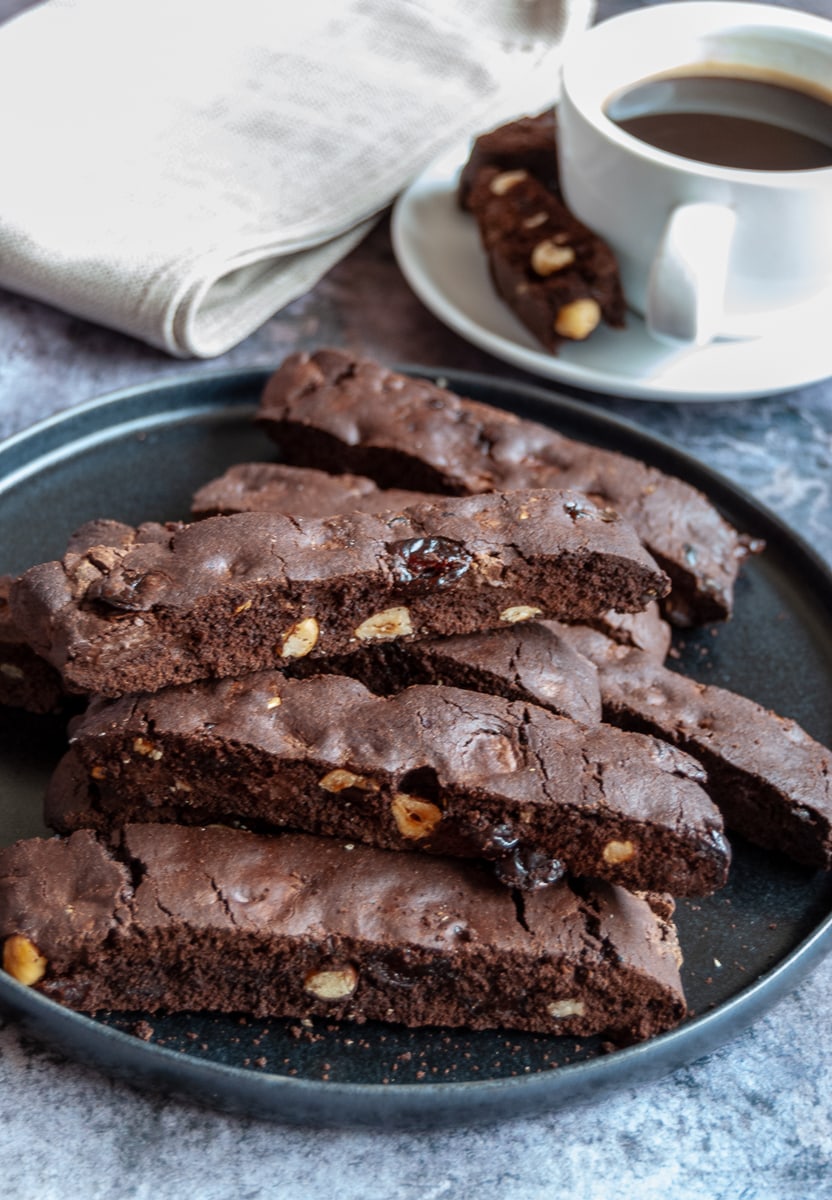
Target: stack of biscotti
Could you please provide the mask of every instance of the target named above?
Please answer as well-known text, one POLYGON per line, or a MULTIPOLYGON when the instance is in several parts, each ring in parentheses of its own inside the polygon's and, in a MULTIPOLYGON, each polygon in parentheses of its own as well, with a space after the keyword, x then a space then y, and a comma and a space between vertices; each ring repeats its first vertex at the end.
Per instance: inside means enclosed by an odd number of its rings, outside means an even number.
MULTIPOLYGON (((602 505, 624 514, 672 581, 671 591, 659 600, 665 617, 678 626, 698 625, 731 617, 734 583, 744 557, 761 551, 763 543, 735 531, 702 494, 681 481, 623 455, 569 440, 550 428, 451 393, 426 380, 412 380, 337 350, 289 358, 267 383, 257 418, 292 466, 273 465, 269 471, 292 471, 298 483, 300 466, 344 467, 371 476, 377 488, 363 493, 362 503, 384 505, 382 486, 391 483, 463 494, 530 486, 576 486, 602 505)), ((596 704, 605 722, 651 735, 687 751, 706 768, 705 786, 732 829, 754 843, 789 854, 798 861, 826 869, 832 867, 832 764, 829 751, 794 724, 731 692, 689 680, 664 665, 672 633, 652 602, 643 614, 608 613, 591 621, 534 621, 494 635, 376 648, 341 666, 382 692, 413 682, 442 682, 484 690, 539 705, 587 723, 596 704), (584 670, 593 667, 594 694, 584 670)), ((194 502, 210 495, 214 511, 230 511, 274 494, 273 479, 248 475, 246 487, 235 488, 245 469, 205 486, 194 502)), ((334 475, 329 477, 327 503, 334 502, 334 475)))
MULTIPOLYGON (((194 513, 234 512, 187 526, 101 526, 77 539, 63 561, 34 567, 14 587, 11 605, 31 644, 60 670, 67 688, 94 695, 48 791, 47 821, 64 836, 0 852, 0 927, 7 970, 76 1007, 194 1008, 519 1028, 633 1040, 669 1028, 684 1012, 669 895, 704 895, 724 883, 730 860, 715 789, 696 758, 703 720, 681 734, 666 713, 643 733, 613 726, 641 719, 638 701, 615 708, 615 687, 627 694, 626 677, 603 667, 600 646, 645 659, 660 679, 669 636, 656 602, 688 621, 714 609, 712 572, 725 616, 738 559, 749 547, 692 489, 619 456, 587 451, 581 467, 594 495, 554 490, 581 449, 545 429, 334 352, 288 360, 266 389, 261 417, 293 464, 242 465, 195 496, 194 513), (713 562, 685 560, 678 599, 644 545, 657 522, 643 515, 640 535, 613 511, 614 496, 642 515, 627 468, 672 514, 667 561, 693 525, 718 532, 713 562), (376 478, 327 476, 302 464, 339 460, 376 478), (423 495, 442 473, 448 497, 423 495)), ((797 799, 782 772, 774 793, 767 764, 756 776, 734 759, 751 817, 811 828, 793 848, 829 858, 828 813, 816 796, 797 799)), ((722 763, 728 735, 709 740, 712 758, 722 763)), ((826 753, 806 741, 806 762, 826 753)))
POLYGON ((535 117, 522 117, 477 138, 461 174, 458 191, 459 204, 475 218, 492 282, 498 295, 541 345, 555 354, 565 342, 584 341, 603 323, 615 329, 625 325, 625 304, 616 259, 609 246, 578 219, 566 205, 557 183, 556 118, 550 109, 535 117))
POLYGON ((507 629, 533 617, 599 620, 609 608, 638 612, 669 585, 628 524, 575 493, 538 489, 429 500, 394 512, 313 518, 257 513, 211 518, 186 527, 114 528, 108 542, 31 569, 12 588, 13 609, 33 648, 60 668, 67 687, 99 695, 73 729, 73 747, 50 795, 49 818, 62 829, 158 816, 196 821, 237 819, 362 840, 376 846, 508 861, 517 875, 554 877, 566 870, 648 889, 703 895, 723 883, 729 861, 718 814, 701 789, 698 765, 649 738, 573 721, 499 696, 425 683, 384 699, 337 673, 287 680, 284 669, 301 659, 310 668, 369 647, 507 629), (78 771, 94 784, 98 805, 77 803, 78 771))
POLYGON ((98 526, 105 542, 75 545, 62 561, 32 567, 11 589, 12 612, 34 649, 60 669, 67 688, 99 695, 73 727, 72 747, 50 788, 48 817, 69 839, 22 844, 0 855, 0 922, 7 970, 78 1007, 244 1008, 294 1016, 315 1013, 583 1033, 596 1032, 624 1040, 664 1029, 683 1013, 676 944, 665 903, 620 888, 703 894, 724 882, 729 858, 718 813, 700 787, 701 771, 685 754, 666 750, 652 739, 600 726, 589 729, 539 708, 465 690, 424 684, 387 700, 337 673, 292 680, 277 668, 378 644, 509 628, 533 616, 599 618, 611 606, 637 612, 669 584, 628 524, 578 493, 528 489, 466 497, 435 497, 380 515, 350 512, 322 519, 248 512, 183 526, 98 526), (211 828, 242 821, 252 828, 308 830, 319 840, 211 828), (567 882, 565 870, 603 882, 567 882), (478 863, 496 860, 501 879, 478 863), (222 951, 223 972, 208 960, 222 951))

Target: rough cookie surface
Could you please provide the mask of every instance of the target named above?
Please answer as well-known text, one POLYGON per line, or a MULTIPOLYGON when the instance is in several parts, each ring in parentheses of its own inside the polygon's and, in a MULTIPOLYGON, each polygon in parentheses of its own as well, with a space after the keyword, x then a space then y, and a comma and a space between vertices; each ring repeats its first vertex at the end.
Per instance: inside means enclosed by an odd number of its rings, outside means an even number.
POLYGON ((426 500, 424 493, 399 489, 381 489, 369 478, 349 474, 333 475, 313 468, 295 467, 280 463, 241 463, 231 467, 222 476, 208 482, 194 494, 191 510, 195 517, 233 514, 239 512, 279 512, 308 517, 321 517, 354 511, 377 512, 397 510, 426 500))
POLYGON ((535 706, 446 686, 414 686, 389 699, 372 694, 356 680, 334 675, 291 681, 272 671, 242 679, 200 684, 108 702, 96 698, 72 727, 72 757, 83 764, 86 781, 79 799, 65 765, 50 791, 48 822, 64 832, 80 824, 106 826, 132 820, 253 821, 367 842, 381 847, 511 861, 518 882, 539 883, 536 864, 557 862, 574 874, 605 878, 626 886, 681 895, 709 893, 724 883, 730 858, 719 815, 702 788, 703 773, 698 763, 662 742, 602 725, 586 728, 535 706))
POLYGON ((379 644, 345 655, 302 665, 299 672, 306 676, 321 668, 358 679, 380 695, 390 695, 414 684, 444 684, 511 699, 532 702, 587 726, 597 724, 601 718, 601 699, 595 667, 552 627, 538 620, 514 624, 505 629, 458 636, 379 644))
POLYGON ((695 681, 663 666, 647 650, 615 643, 596 630, 560 627, 563 638, 596 665, 605 720, 627 729, 651 734, 692 754, 707 770, 707 789, 724 816, 727 825, 753 843, 784 853, 801 863, 832 869, 832 752, 808 735, 800 726, 727 689, 695 681))
POLYGON ((266 383, 257 418, 280 447, 283 457, 297 465, 315 466, 332 472, 353 471, 371 477, 382 487, 405 487, 428 492, 475 494, 531 487, 571 487, 585 493, 601 505, 615 508, 633 525, 648 550, 671 577, 673 587, 664 607, 674 623, 687 624, 725 618, 731 614, 735 579, 744 555, 762 548, 762 544, 738 533, 702 494, 688 484, 630 457, 569 439, 553 429, 492 406, 461 397, 424 379, 413 379, 339 349, 291 355, 266 383))
POLYGON ((442 497, 383 516, 355 513, 315 520, 273 513, 247 513, 211 518, 183 527, 153 527, 149 541, 133 530, 115 545, 100 545, 30 569, 11 587, 11 614, 34 649, 60 670, 68 689, 113 695, 154 689, 199 678, 235 676, 294 658, 341 653, 362 643, 412 636, 449 635, 496 627, 530 616, 591 618, 611 607, 635 612, 668 589, 668 582, 626 522, 575 493, 531 490, 458 498, 442 497))
POLYGON ((126 828, 121 848, 114 851, 87 831, 64 840, 22 842, 0 851, 0 939, 26 938, 44 962, 37 989, 79 1010, 216 1011, 251 1013, 259 1017, 308 1016, 484 1028, 502 1027, 577 1036, 601 1033, 622 1044, 648 1037, 676 1025, 685 1013, 675 930, 644 901, 603 883, 576 891, 564 882, 528 897, 519 914, 510 892, 474 865, 397 854, 297 835, 267 838, 236 830, 148 826, 126 828), (36 888, 49 878, 50 899, 36 888))

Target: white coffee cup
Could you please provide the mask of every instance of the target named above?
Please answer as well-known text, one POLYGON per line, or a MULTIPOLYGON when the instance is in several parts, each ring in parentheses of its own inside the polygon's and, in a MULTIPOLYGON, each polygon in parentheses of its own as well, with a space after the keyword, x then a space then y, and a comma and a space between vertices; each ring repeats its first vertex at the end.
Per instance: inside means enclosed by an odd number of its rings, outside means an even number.
POLYGON ((752 337, 770 333, 808 307, 827 304, 832 319, 832 166, 798 170, 756 170, 715 165, 658 149, 619 127, 606 113, 612 98, 646 78, 666 73, 751 75, 789 83, 832 103, 832 21, 793 10, 759 4, 717 0, 678 0, 628 12, 591 28, 572 45, 564 65, 558 119, 558 148, 561 185, 568 204, 617 254, 627 303, 645 316, 649 330, 663 340, 701 345, 717 337, 752 337))

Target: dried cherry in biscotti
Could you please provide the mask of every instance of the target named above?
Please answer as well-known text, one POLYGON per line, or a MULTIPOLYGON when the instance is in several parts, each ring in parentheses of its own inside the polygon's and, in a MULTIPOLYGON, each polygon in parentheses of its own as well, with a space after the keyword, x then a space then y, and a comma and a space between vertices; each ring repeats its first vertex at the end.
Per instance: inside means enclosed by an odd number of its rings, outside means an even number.
POLYGON ((391 544, 389 548, 393 557, 394 572, 398 580, 407 583, 413 582, 428 583, 440 587, 456 580, 466 573, 472 563, 472 557, 463 544, 440 536, 408 539, 391 544))

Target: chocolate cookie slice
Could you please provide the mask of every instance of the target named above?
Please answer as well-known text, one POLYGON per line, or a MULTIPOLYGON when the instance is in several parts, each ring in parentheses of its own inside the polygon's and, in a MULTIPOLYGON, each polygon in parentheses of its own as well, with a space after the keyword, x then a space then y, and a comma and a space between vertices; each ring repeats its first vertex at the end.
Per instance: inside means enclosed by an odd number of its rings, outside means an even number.
POLYGON ((348 474, 334 475, 312 468, 295 467, 280 463, 243 463, 233 465, 221 476, 206 483, 194 495, 190 509, 195 517, 226 515, 241 512, 279 512, 308 517, 321 517, 356 511, 371 512, 393 511, 427 500, 425 493, 400 489, 381 489, 369 478, 348 474))
POLYGON ((536 616, 590 618, 612 607, 635 612, 667 590, 668 582, 626 523, 577 494, 537 490, 456 498, 443 497, 382 516, 354 513, 319 520, 257 512, 210 518, 130 545, 97 546, 30 569, 11 587, 12 616, 33 648, 60 670, 68 689, 112 695, 153 689, 198 678, 233 676, 295 658, 340 653, 364 643, 406 637, 454 634, 507 625, 536 616))
POLYGON ((405 487, 422 491, 469 495, 531 487, 573 487, 620 512, 634 526, 645 546, 672 578, 673 589, 665 604, 666 613, 679 625, 725 618, 731 614, 734 582, 743 557, 763 544, 738 533, 697 489, 639 461, 566 438, 554 430, 489 405, 465 399, 426 380, 408 377, 339 349, 291 355, 265 385, 257 420, 280 447, 282 457, 297 465, 313 466, 337 473, 347 470, 372 477, 381 487, 405 487))
MULTIPOLYGON (((529 621, 504 629, 453 637, 420 639, 367 646, 352 653, 311 662, 302 659, 288 667, 288 673, 302 677, 321 672, 342 674, 358 680, 380 695, 392 695, 414 684, 445 684, 534 704, 588 726, 596 724, 602 719, 601 693, 595 663, 578 649, 594 631, 584 626, 565 629, 562 622, 529 621)), ((654 604, 640 614, 605 613, 596 623, 604 643, 641 649, 645 656, 661 665, 670 645, 670 631, 654 604)))
POLYGON ((507 629, 442 638, 428 638, 371 645, 346 655, 332 656, 324 660, 299 660, 288 673, 305 677, 322 671, 350 676, 380 695, 392 695, 414 684, 446 684, 496 696, 539 704, 557 714, 586 725, 596 725, 601 719, 601 699, 595 666, 559 634, 557 624, 533 621, 515 624, 507 629))
MULTIPOLYGON (((616 644, 635 648, 640 650, 653 661, 659 664, 663 663, 671 649, 672 639, 672 628, 662 617, 658 603, 653 603, 640 613, 621 613, 611 610, 598 619, 590 623, 592 627, 616 644)), ((546 622, 547 626, 554 631, 560 632, 561 623, 546 622)), ((574 637, 571 644, 576 644, 574 637)))
POLYGON ((486 1029, 500 1027, 574 1036, 602 1033, 619 1044, 647 1038, 674 1026, 685 1014, 675 930, 643 900, 603 883, 575 890, 565 882, 527 897, 519 913, 511 894, 474 865, 440 859, 428 860, 298 835, 267 838, 226 828, 129 827, 116 850, 87 831, 62 839, 24 841, 0 851, 0 933, 5 971, 53 998, 80 1011, 222 1011, 265 1017, 310 1017, 486 1029))
POLYGON ((601 725, 588 729, 535 706, 445 686, 414 686, 391 698, 377 697, 356 680, 334 675, 291 681, 274 671, 238 679, 196 684, 108 702, 97 698, 72 726, 72 756, 84 766, 90 797, 85 809, 60 773, 48 797, 47 823, 65 833, 77 822, 105 827, 135 820, 197 822, 243 820, 357 840, 385 848, 507 860, 518 881, 534 885, 552 877, 554 859, 573 874, 605 878, 632 888, 680 895, 709 893, 724 884, 730 859, 720 817, 700 785, 704 775, 698 763, 661 742, 601 725))
MULTIPOLYGON (((18 623, 12 616, 10 598, 14 577, 3 574, 0 578, 0 705, 19 708, 39 714, 69 710, 77 705, 77 699, 67 693, 60 672, 32 649, 18 623)), ((125 548, 139 541, 166 540, 173 529, 181 526, 174 524, 165 526, 154 523, 144 524, 137 529, 114 520, 96 519, 85 523, 70 536, 67 545, 68 554, 81 554, 93 547, 104 543, 125 548)))
POLYGON ((597 669, 605 720, 625 728, 651 734, 695 756, 707 770, 707 790, 724 815, 727 826, 755 844, 778 851, 806 865, 832 870, 832 753, 795 723, 729 690, 695 681, 667 668, 639 648, 618 645, 595 630, 560 627, 561 636, 592 661, 597 669))
POLYGON ((559 194, 558 169, 556 146, 556 119, 555 110, 551 108, 533 116, 523 116, 487 132, 475 139, 468 159, 461 173, 458 188, 458 200, 461 208, 468 209, 472 187, 480 171, 485 167, 496 167, 501 171, 524 170, 535 176, 549 191, 559 194))
POLYGON ((22 709, 39 714, 54 712, 61 708, 65 695, 60 675, 56 669, 39 656, 30 648, 12 617, 9 606, 9 594, 13 577, 5 575, 0 577, 0 705, 22 709))
POLYGON ((615 256, 607 244, 572 214, 559 196, 551 192, 527 171, 485 167, 479 172, 468 196, 468 206, 476 219, 491 278, 498 295, 539 342, 553 354, 566 342, 586 340, 602 322, 616 329, 625 325, 625 304, 615 256))

